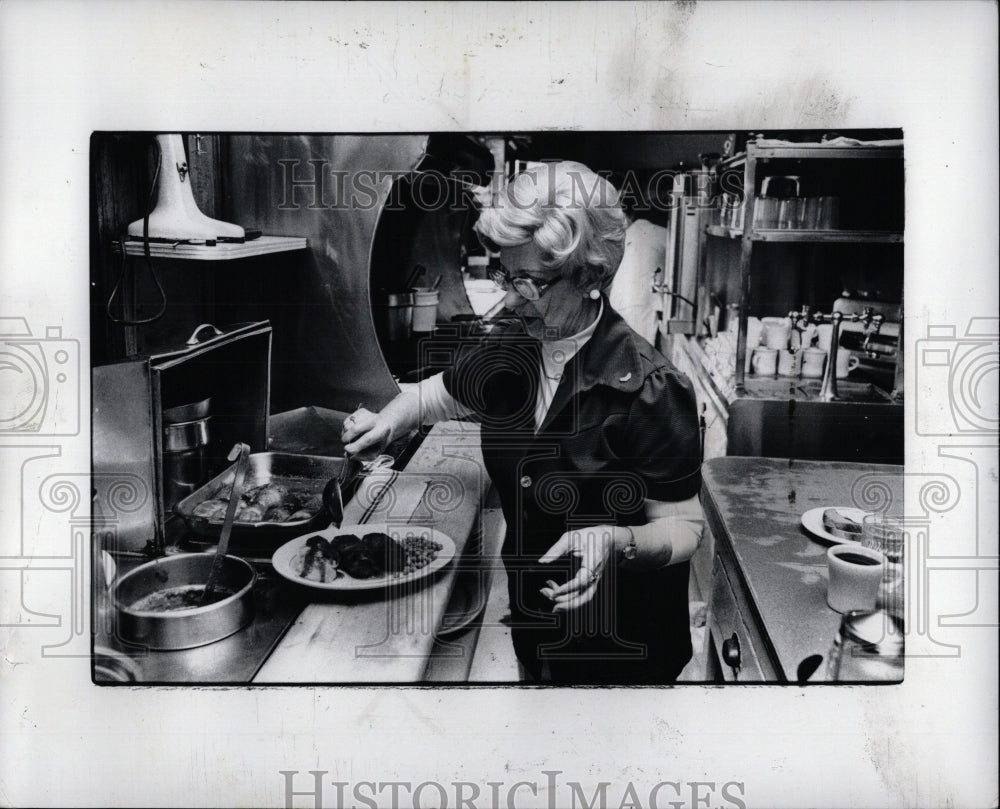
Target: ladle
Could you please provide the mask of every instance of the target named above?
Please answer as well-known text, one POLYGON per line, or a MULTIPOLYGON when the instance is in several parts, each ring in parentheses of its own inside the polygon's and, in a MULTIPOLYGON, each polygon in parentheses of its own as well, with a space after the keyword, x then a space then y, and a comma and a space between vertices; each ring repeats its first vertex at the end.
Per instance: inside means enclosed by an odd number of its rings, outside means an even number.
POLYGON ((202 596, 201 605, 209 604, 216 600, 213 597, 222 573, 236 511, 242 492, 247 471, 250 452, 250 447, 246 444, 241 442, 236 444, 230 452, 227 459, 235 462, 233 483, 217 549, 202 596))
POLYGON ((396 460, 391 455, 379 455, 370 460, 353 454, 344 456, 344 463, 336 477, 330 479, 323 491, 322 501, 333 526, 338 529, 343 521, 344 513, 343 490, 356 476, 360 471, 367 475, 378 469, 391 467, 396 460))

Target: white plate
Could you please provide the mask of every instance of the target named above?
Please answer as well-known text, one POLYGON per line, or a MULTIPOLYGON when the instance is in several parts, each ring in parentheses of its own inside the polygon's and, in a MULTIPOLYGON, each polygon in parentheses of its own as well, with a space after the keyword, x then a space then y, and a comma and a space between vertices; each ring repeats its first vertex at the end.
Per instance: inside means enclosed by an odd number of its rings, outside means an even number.
POLYGON ((808 532, 819 538, 834 544, 858 544, 858 540, 840 538, 826 531, 823 525, 823 512, 828 508, 834 508, 841 514, 861 524, 870 513, 858 508, 842 506, 825 506, 808 510, 802 515, 801 522, 808 532))
POLYGON ((454 541, 441 532, 429 527, 410 525, 388 525, 384 523, 372 523, 360 525, 346 525, 339 528, 329 527, 323 530, 305 534, 282 545, 272 556, 272 565, 279 575, 297 584, 314 589, 328 591, 346 591, 373 590, 410 583, 430 576, 447 565, 455 557, 456 549, 454 541), (353 534, 359 537, 376 532, 383 533, 400 542, 409 535, 427 538, 443 546, 435 559, 420 569, 397 577, 391 575, 362 579, 353 578, 342 571, 333 582, 315 582, 301 577, 292 567, 292 560, 309 538, 318 535, 330 540, 339 535, 353 534))

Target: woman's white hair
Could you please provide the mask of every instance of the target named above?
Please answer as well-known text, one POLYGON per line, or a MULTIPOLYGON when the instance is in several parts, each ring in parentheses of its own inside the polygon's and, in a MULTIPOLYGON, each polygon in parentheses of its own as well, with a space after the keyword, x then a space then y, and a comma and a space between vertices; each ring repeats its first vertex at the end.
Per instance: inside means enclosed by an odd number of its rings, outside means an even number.
POLYGON ((613 185, 580 162, 538 163, 513 178, 497 196, 492 205, 485 208, 475 226, 478 233, 499 247, 511 247, 533 242, 542 250, 544 267, 559 270, 562 277, 570 280, 581 290, 608 287, 622 259, 627 221, 619 201, 619 194, 613 185))

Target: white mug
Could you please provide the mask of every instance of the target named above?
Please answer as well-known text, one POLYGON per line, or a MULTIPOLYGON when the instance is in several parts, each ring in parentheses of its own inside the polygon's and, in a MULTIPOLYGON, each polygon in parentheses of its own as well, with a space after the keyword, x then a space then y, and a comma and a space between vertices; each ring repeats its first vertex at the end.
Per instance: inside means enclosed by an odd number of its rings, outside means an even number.
POLYGON ((791 331, 791 323, 788 318, 766 317, 762 321, 765 330, 764 337, 764 344, 769 348, 780 350, 788 348, 791 331))
MULTIPOLYGON (((746 337, 745 372, 749 374, 752 370, 751 364, 752 362, 753 351, 761 342, 763 327, 761 320, 753 316, 747 318, 746 337)), ((733 318, 735 322, 738 319, 733 318)))
POLYGON ((788 377, 798 377, 801 367, 801 352, 799 351, 785 349, 778 352, 777 367, 777 372, 779 376, 788 377))
POLYGON ((872 611, 875 607, 886 564, 886 558, 881 552, 854 543, 832 546, 827 552, 828 568, 828 579, 827 602, 831 608, 841 613, 853 610, 872 611))
POLYGON ((759 347, 753 351, 752 369, 755 374, 759 376, 774 376, 777 369, 777 350, 766 347, 759 347))
POLYGON ((816 346, 825 352, 829 352, 832 336, 833 325, 829 323, 824 323, 817 326, 816 346))
POLYGON ((826 359, 826 352, 818 348, 807 348, 802 353, 802 367, 801 374, 803 378, 822 378, 823 372, 826 359))
POLYGON ((850 351, 841 347, 838 352, 836 367, 836 375, 839 380, 845 378, 860 365, 860 359, 850 351))

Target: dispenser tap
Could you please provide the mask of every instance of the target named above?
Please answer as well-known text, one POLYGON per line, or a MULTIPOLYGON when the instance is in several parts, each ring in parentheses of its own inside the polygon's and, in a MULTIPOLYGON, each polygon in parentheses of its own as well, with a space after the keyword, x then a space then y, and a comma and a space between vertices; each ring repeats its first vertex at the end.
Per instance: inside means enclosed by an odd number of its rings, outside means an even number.
POLYGON ((830 323, 832 327, 830 338, 830 345, 820 391, 818 398, 822 401, 834 401, 839 398, 837 388, 836 367, 839 349, 841 326, 843 321, 860 322, 865 325, 865 347, 873 335, 877 334, 884 318, 881 314, 873 314, 871 308, 865 308, 861 314, 845 314, 840 312, 822 313, 810 313, 808 306, 803 306, 800 311, 791 311, 788 316, 792 321, 795 328, 802 331, 812 323, 830 323))
POLYGON ((884 319, 882 314, 872 314, 871 309, 865 308, 861 319, 864 324, 864 334, 865 336, 862 349, 871 354, 870 343, 872 337, 878 335, 884 319))
POLYGON ((830 322, 832 326, 828 355, 819 397, 820 400, 826 402, 833 401, 839 398, 837 389, 836 368, 839 346, 841 324, 844 318, 843 314, 839 312, 834 312, 828 315, 817 315, 825 322, 830 322))

